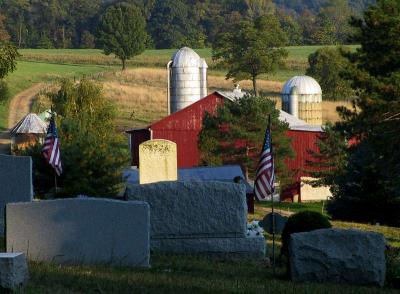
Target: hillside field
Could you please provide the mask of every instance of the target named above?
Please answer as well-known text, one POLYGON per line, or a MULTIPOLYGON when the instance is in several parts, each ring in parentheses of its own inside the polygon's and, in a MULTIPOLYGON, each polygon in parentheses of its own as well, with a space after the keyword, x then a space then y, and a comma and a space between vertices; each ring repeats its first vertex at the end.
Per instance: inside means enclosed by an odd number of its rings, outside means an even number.
MULTIPOLYGON (((97 49, 23 49, 19 51, 22 55, 21 60, 30 61, 36 61, 56 63, 64 63, 100 65, 120 65, 120 61, 112 55, 107 56, 103 54, 101 50, 97 49)), ((286 61, 286 66, 275 74, 261 77, 265 79, 284 81, 296 74, 304 74, 308 64, 308 56, 323 46, 292 46, 287 48, 289 55, 286 61)), ((168 62, 176 49, 164 49, 162 50, 146 50, 144 53, 133 58, 127 62, 128 66, 135 67, 160 67, 165 68, 168 62)), ((224 75, 224 69, 218 68, 217 64, 212 59, 212 53, 210 48, 194 49, 201 57, 206 59, 212 74, 224 75)), ((346 46, 354 51, 357 46, 346 46)))
MULTIPOLYGON (((117 102, 120 109, 119 127, 133 127, 145 125, 165 115, 166 79, 165 67, 176 49, 158 50, 148 50, 128 62, 129 69, 125 74, 120 72, 120 61, 113 56, 105 56, 101 50, 93 49, 20 49, 22 56, 18 61, 17 70, 7 77, 11 97, 37 83, 42 82, 53 82, 60 78, 66 77, 79 79, 84 76, 96 78, 104 87, 106 95, 117 102)), ((304 74, 307 67, 307 56, 322 46, 296 46, 287 48, 289 55, 285 68, 280 69, 277 73, 260 77, 259 85, 261 92, 274 99, 278 100, 282 82, 295 75, 304 74)), ((209 92, 216 90, 233 90, 233 82, 225 80, 225 70, 217 67, 211 56, 211 49, 195 49, 201 57, 206 58, 210 67, 208 79, 209 83, 209 92)), ((338 119, 335 109, 338 103, 325 101, 324 112, 325 121, 334 121, 338 119)), ((6 128, 9 100, 0 104, 0 131, 6 128)), ((245 90, 251 90, 251 81, 243 81, 239 84, 245 90)), ((357 46, 349 46, 353 51, 357 46)), ((348 103, 339 103, 340 105, 348 103)))
MULTIPOLYGON (((74 78, 80 78, 85 75, 89 75, 108 70, 108 67, 97 65, 86 65, 60 64, 40 62, 36 62, 18 61, 17 69, 5 79, 8 84, 10 97, 12 97, 36 83, 45 82, 51 82, 63 77, 74 78)), ((7 127, 7 121, 9 100, 4 102, 0 103, 0 131, 7 127)))

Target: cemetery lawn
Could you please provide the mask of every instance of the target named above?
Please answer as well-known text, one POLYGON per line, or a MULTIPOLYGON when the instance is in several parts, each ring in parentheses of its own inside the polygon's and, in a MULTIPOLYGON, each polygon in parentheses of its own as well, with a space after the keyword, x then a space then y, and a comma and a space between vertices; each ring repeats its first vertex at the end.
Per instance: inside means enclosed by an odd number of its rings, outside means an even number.
POLYGON ((362 287, 343 285, 307 283, 301 284, 292 282, 285 278, 283 268, 278 268, 276 277, 274 279, 272 269, 263 262, 252 262, 226 261, 204 257, 196 257, 169 255, 157 255, 153 254, 151 258, 151 269, 114 268, 105 266, 60 266, 34 262, 30 263, 30 281, 23 293, 203 293, 207 292, 214 293, 327 293, 358 293, 362 294, 375 293, 399 293, 389 288, 380 289, 372 287, 362 287))
MULTIPOLYGON (((30 274, 30 280, 26 288, 20 293, 203 293, 207 292, 218 293, 315 293, 327 294, 340 293, 368 294, 373 293, 398 293, 398 290, 387 287, 382 289, 371 287, 364 287, 334 284, 302 283, 292 283, 285 274, 283 262, 278 262, 275 278, 272 270, 265 261, 230 261, 204 256, 162 255, 153 253, 150 258, 151 269, 135 269, 104 266, 62 266, 48 263, 30 262, 29 266, 30 274)), ((395 228, 354 223, 332 221, 333 227, 346 228, 356 228, 368 231, 376 231, 383 234, 391 246, 400 248, 400 228, 395 228)), ((310 209, 316 211, 321 211, 323 203, 280 203, 275 206, 292 212, 310 209)), ((271 235, 267 235, 268 255, 271 256, 271 235)), ((260 208, 269 208, 265 203, 261 206, 256 204, 256 212, 260 212, 260 208)), ((278 235, 276 253, 278 257, 280 249, 280 239, 278 235)), ((256 215, 249 215, 249 220, 262 218, 256 215)))

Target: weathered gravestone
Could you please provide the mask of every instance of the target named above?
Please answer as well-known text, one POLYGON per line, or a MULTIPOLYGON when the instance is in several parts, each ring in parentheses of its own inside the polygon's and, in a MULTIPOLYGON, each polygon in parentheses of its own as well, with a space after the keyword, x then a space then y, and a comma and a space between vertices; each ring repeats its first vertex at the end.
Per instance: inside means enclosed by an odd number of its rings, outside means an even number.
POLYGON ((29 278, 28 267, 26 259, 23 253, 0 253, 0 286, 6 289, 16 289, 26 284, 29 278))
POLYGON ((274 217, 271 212, 264 217, 262 221, 259 222, 259 225, 267 232, 271 234, 274 232, 276 234, 281 234, 283 230, 288 219, 289 218, 283 216, 278 213, 274 213, 274 217), (273 222, 275 226, 274 231, 273 229, 273 222))
POLYGON ((6 238, 7 252, 25 252, 29 260, 54 262, 64 264, 105 264, 144 267, 149 267, 150 243, 150 212, 148 203, 137 201, 119 201, 107 199, 77 198, 69 199, 41 201, 26 203, 16 203, 8 204, 6 208, 7 217, 6 238))
POLYGON ((4 211, 6 203, 19 202, 27 202, 33 200, 32 170, 32 161, 30 157, 11 156, 5 155, 0 155, 0 234, 4 235, 4 211))
POLYGON ((176 143, 166 140, 158 139, 156 140, 149 140, 139 145, 139 180, 140 184, 144 184, 165 181, 175 181, 178 179, 177 164, 177 147, 176 143))
POLYGON ((382 234, 371 232, 367 232, 356 230, 330 229, 322 229, 309 232, 290 234, 289 254, 291 278, 295 281, 306 282, 330 282, 371 285, 378 285, 383 286, 385 279, 385 271, 386 267, 385 258, 385 240, 382 234))
POLYGON ((128 199, 145 201, 149 203, 151 211, 151 248, 156 251, 180 253, 208 253, 244 257, 263 258, 265 254, 265 237, 251 238, 246 238, 247 226, 247 208, 245 190, 245 186, 233 183, 215 182, 164 182, 145 185, 128 185, 126 192, 128 199))

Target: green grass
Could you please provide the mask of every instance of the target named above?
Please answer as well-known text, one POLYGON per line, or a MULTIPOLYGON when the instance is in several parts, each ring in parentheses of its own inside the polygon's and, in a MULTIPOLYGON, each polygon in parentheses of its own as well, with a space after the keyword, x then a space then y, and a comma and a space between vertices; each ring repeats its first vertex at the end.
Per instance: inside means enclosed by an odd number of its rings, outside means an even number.
MULTIPOLYGON (((380 233, 384 235, 388 243, 389 244, 394 247, 400 248, 400 228, 378 225, 380 226, 375 225, 356 223, 352 222, 336 221, 331 221, 333 227, 347 229, 359 229, 365 231, 372 231, 380 233)), ((322 202, 314 202, 298 203, 284 202, 274 203, 275 210, 277 213, 288 212, 295 213, 307 210, 323 213, 327 215, 325 208, 325 204, 321 201, 322 202)), ((262 202, 256 204, 255 215, 249 215, 248 219, 250 220, 254 219, 259 220, 263 218, 265 213, 262 212, 262 208, 271 208, 271 202, 262 202)))
MULTIPOLYGON (((108 65, 120 66, 120 61, 112 55, 106 56, 98 49, 21 49, 22 60, 37 61, 59 63, 87 64, 108 65)), ((323 46, 294 46, 286 48, 290 54, 286 61, 286 66, 273 75, 262 75, 261 78, 282 81, 286 80, 294 75, 304 74, 308 64, 308 56, 323 46)), ((133 58, 127 62, 128 66, 135 67, 165 67, 176 49, 164 49, 162 50, 147 50, 142 54, 133 58)), ((219 72, 225 75, 225 70, 218 67, 216 63, 212 60, 212 53, 210 48, 194 49, 201 57, 206 59, 210 69, 214 73, 219 72)), ((354 51, 357 46, 346 46, 354 51)))
MULTIPOLYGON (((104 71, 109 70, 109 67, 98 65, 84 65, 62 64, 57 64, 38 62, 19 61, 17 65, 17 70, 10 74, 6 79, 10 93, 10 97, 12 97, 36 83, 53 81, 59 78, 66 77, 75 78, 81 78, 82 76, 89 75, 104 71)), ((0 131, 7 127, 7 121, 9 100, 0 104, 0 131)))
POLYGON ((207 257, 199 257, 168 255, 159 255, 153 254, 151 258, 151 269, 144 269, 116 268, 105 266, 61 266, 43 263, 30 262, 30 281, 23 293, 311 293, 361 293, 397 293, 394 289, 387 288, 381 289, 370 287, 362 287, 336 284, 294 283, 284 277, 284 270, 280 267, 277 271, 277 276, 273 276, 272 269, 263 262, 245 261, 229 261, 207 257))
MULTIPOLYGON (((315 211, 321 213, 323 212, 323 207, 324 205, 322 201, 319 202, 304 202, 300 203, 282 202, 276 202, 275 201, 274 206, 278 211, 281 210, 290 212, 294 212, 294 213, 302 211, 307 210, 315 211)), ((257 206, 271 208, 272 206, 271 202, 267 201, 269 202, 263 202, 257 203, 257 206)))

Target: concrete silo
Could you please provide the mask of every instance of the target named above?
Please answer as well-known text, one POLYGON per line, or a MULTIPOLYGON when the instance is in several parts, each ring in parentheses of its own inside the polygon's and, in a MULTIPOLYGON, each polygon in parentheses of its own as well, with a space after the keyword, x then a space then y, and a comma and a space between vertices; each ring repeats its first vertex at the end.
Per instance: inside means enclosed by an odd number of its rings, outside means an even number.
POLYGON ((167 66, 168 72, 168 95, 169 113, 173 113, 182 109, 201 99, 207 95, 207 65, 204 59, 203 59, 193 50, 187 47, 183 47, 174 54, 167 66))
POLYGON ((285 83, 282 90, 282 110, 291 114, 305 121, 309 124, 316 125, 322 125, 322 91, 320 86, 316 80, 308 76, 295 76, 285 83))

